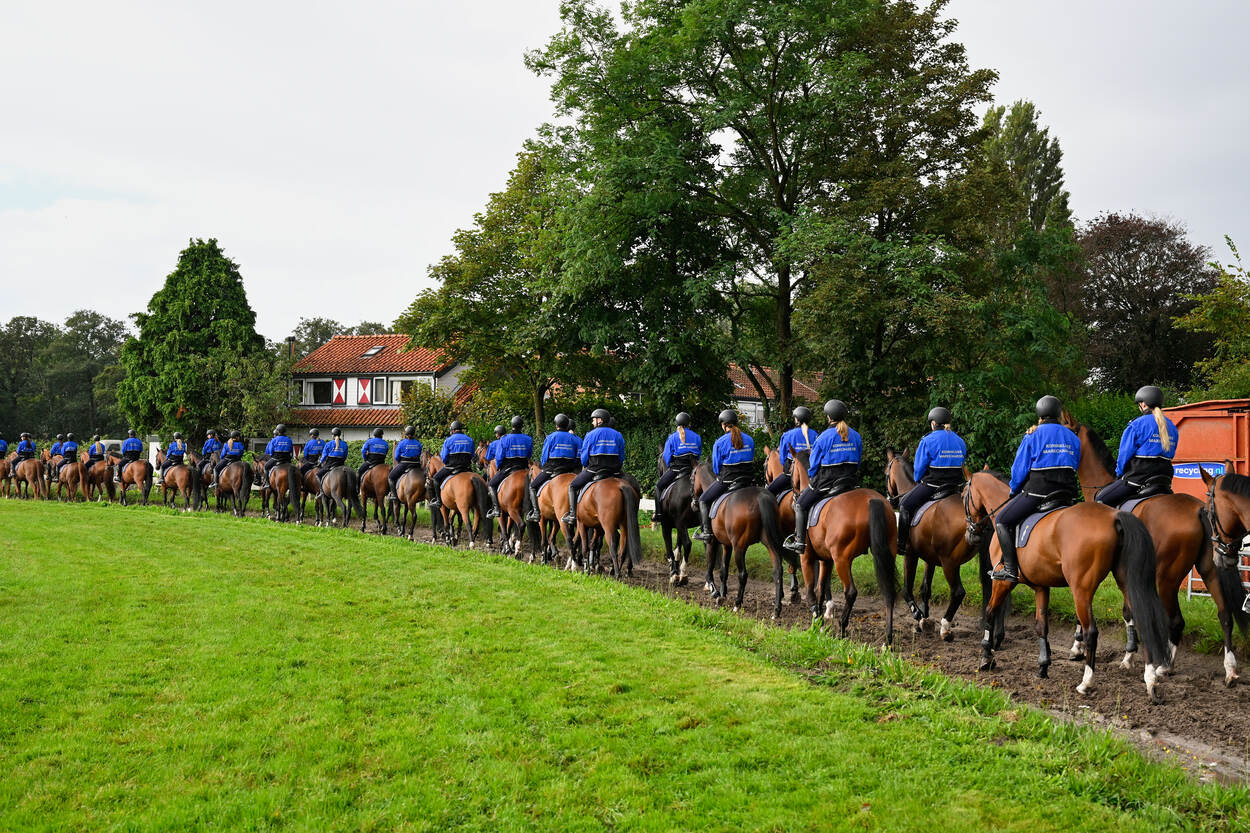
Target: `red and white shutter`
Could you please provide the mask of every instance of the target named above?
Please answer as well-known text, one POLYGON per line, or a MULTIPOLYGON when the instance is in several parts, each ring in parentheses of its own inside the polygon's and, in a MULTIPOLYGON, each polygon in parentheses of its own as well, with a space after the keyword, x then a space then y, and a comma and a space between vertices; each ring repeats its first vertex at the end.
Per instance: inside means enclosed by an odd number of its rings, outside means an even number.
POLYGON ((347 380, 343 378, 332 380, 333 388, 332 404, 346 404, 346 384, 347 380))
POLYGON ((370 391, 370 385, 372 380, 369 378, 358 378, 358 405, 365 405, 371 404, 370 391))

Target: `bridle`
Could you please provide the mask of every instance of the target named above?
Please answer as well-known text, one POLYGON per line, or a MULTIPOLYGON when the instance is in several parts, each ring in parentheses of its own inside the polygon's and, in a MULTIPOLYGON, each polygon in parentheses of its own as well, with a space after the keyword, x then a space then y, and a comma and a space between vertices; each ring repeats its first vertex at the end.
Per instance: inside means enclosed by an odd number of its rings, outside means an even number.
POLYGON ((1207 501, 1203 508, 1213 533, 1215 559, 1221 564, 1226 566, 1235 561, 1236 556, 1232 553, 1240 549, 1238 542, 1232 540, 1220 521, 1215 502, 1215 494, 1219 477, 1212 478, 1208 490, 1207 501))
POLYGON ((971 494, 972 482, 970 478, 963 492, 962 498, 966 525, 966 536, 972 541, 979 540, 983 529, 992 525, 993 516, 1011 500, 1013 496, 1009 494, 1007 498, 994 509, 988 512, 978 520, 974 520, 972 516, 971 494))

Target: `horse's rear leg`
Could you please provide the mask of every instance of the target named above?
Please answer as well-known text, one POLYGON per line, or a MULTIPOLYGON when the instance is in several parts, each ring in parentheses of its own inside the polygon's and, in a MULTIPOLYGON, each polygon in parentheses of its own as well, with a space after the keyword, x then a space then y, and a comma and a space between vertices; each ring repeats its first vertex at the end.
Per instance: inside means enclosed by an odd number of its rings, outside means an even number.
POLYGON ((915 630, 920 631, 920 622, 923 618, 922 612, 915 600, 913 590, 919 558, 910 549, 904 557, 904 568, 903 597, 916 623, 915 630))
POLYGON ((669 581, 670 585, 675 586, 678 582, 680 570, 673 543, 674 529, 666 515, 661 524, 662 536, 664 542, 666 562, 670 570, 669 581))
MULTIPOLYGON (((1048 613, 1050 594, 1049 588, 1038 588, 1035 592, 1035 634, 1038 639, 1039 652, 1038 663, 1038 678, 1048 678, 1048 670, 1051 663, 1051 653, 1048 638, 1048 613)), ((1092 676, 1088 672, 1086 676, 1092 676)))
POLYGON ((943 571, 951 593, 950 601, 941 621, 939 631, 941 639, 948 642, 953 640, 953 620, 956 613, 966 595, 966 591, 963 585, 959 566, 948 560, 943 563, 943 571))
POLYGON ((707 566, 707 573, 705 583, 705 588, 714 599, 720 599, 721 595, 715 581, 715 572, 720 553, 720 547, 719 542, 714 539, 705 543, 705 558, 707 566))
MULTIPOLYGON (((835 564, 840 579, 844 587, 844 607, 839 622, 839 637, 845 639, 853 606, 858 594, 851 570, 851 557, 843 557, 836 560, 835 564)), ((831 597, 827 603, 826 619, 831 621, 833 604, 831 597)))
MULTIPOLYGON (((1085 665, 1082 682, 1077 686, 1077 691, 1082 694, 1088 694, 1091 688, 1095 668, 1098 634, 1098 629, 1093 614, 1092 604, 1093 590, 1077 586, 1072 588, 1074 605, 1084 633, 1085 649, 1085 665)), ((1047 602, 1049 597, 1047 593, 1047 602)))
MULTIPOLYGON (((740 611, 742 607, 747 583, 746 554, 749 545, 741 545, 734 548, 734 554, 735 562, 738 572, 739 586, 737 598, 734 607, 734 612, 740 611)), ((781 598, 780 575, 780 566, 778 563, 774 569, 777 593, 776 606, 777 615, 779 615, 781 598)))
POLYGON ((936 567, 932 562, 926 562, 924 575, 920 590, 920 606, 921 617, 920 622, 921 626, 925 625, 929 618, 930 608, 930 602, 932 595, 932 585, 936 567))
POLYGON ((990 595, 983 618, 982 663, 978 670, 985 671, 993 669, 996 665, 996 661, 994 657, 994 642, 993 625, 1005 603, 1010 599, 1011 590, 1015 585, 1005 581, 996 581, 991 583, 990 595))

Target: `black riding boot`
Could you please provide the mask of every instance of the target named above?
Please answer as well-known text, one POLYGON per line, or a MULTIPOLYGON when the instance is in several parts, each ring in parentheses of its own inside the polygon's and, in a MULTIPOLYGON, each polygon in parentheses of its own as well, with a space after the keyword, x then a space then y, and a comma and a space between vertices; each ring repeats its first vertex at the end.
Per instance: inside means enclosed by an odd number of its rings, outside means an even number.
POLYGON ((808 509, 795 500, 795 533, 783 542, 784 547, 794 553, 801 554, 806 550, 806 537, 808 509))
POLYGON ((431 479, 427 482, 426 488, 427 500, 427 504, 430 509, 441 508, 440 489, 435 480, 431 479))
POLYGON ((906 555, 909 543, 911 523, 911 515, 906 508, 900 507, 898 519, 897 542, 897 555, 901 557, 906 555))
POLYGON ((501 512, 498 497, 494 488, 488 487, 488 493, 491 504, 491 508, 487 514, 487 518, 496 519, 501 516, 501 512))
POLYGON ((569 504, 569 511, 562 517, 562 523, 570 525, 577 523, 576 511, 577 495, 577 488, 571 485, 568 490, 569 504))
POLYGON ((711 527, 710 508, 708 503, 699 500, 698 504, 700 517, 701 529, 691 537, 707 542, 714 538, 711 527))
POLYGON ((1002 552, 1002 567, 989 573, 990 580, 1015 583, 1019 582, 1017 557, 1014 531, 1003 524, 996 524, 995 528, 1002 552))
POLYGON ((531 506, 530 510, 526 516, 526 522, 537 522, 541 520, 541 516, 539 508, 538 498, 533 486, 533 479, 527 479, 527 491, 531 506))

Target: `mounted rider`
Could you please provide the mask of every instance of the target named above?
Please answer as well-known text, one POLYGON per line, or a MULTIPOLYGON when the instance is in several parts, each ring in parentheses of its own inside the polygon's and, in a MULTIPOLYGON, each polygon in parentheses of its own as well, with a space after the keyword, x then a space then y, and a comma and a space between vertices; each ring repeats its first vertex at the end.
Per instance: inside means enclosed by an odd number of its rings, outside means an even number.
POLYGON ((54 442, 50 448, 49 453, 50 458, 60 455, 65 436, 64 434, 58 433, 54 442))
POLYGON ((566 415, 562 413, 555 416, 554 423, 557 430, 547 435, 541 451, 540 460, 542 471, 538 476, 529 481, 528 486, 531 508, 526 517, 527 521, 536 522, 541 519, 537 495, 541 487, 554 476, 564 473, 578 472, 581 468, 580 456, 582 445, 582 439, 572 432, 572 420, 566 415))
POLYGON ((388 476, 388 498, 397 498, 396 489, 398 481, 407 470, 420 467, 423 450, 423 444, 415 438, 415 426, 407 425, 403 430, 403 438, 396 443, 393 458, 394 464, 388 476))
POLYGON ((931 409, 926 417, 931 431, 923 437, 915 449, 913 475, 916 485, 900 498, 898 525, 898 555, 905 556, 909 544, 911 521, 916 511, 941 489, 960 486, 964 480, 964 467, 967 455, 967 443, 951 429, 952 415, 949 409, 939 405, 931 409))
POLYGON ((266 446, 265 453, 269 458, 263 468, 264 475, 262 485, 268 487, 270 483, 269 477, 272 469, 277 465, 290 463, 293 457, 293 442, 287 434, 287 427, 283 424, 279 424, 274 429, 273 436, 266 446))
POLYGON ((779 499, 786 492, 794 488, 791 472, 795 457, 795 452, 809 452, 818 433, 809 427, 812 416, 810 409, 804 406, 798 406, 791 412, 796 425, 784 433, 778 447, 778 453, 783 472, 765 487, 773 496, 779 499))
POLYGON ((60 474, 61 470, 67 465, 71 463, 76 462, 78 453, 78 444, 74 434, 71 432, 66 434, 66 438, 62 445, 61 449, 62 459, 53 472, 51 482, 59 482, 60 474))
POLYGON ((712 468, 718 479, 702 493, 698 500, 701 528, 693 537, 705 541, 711 541, 713 537, 710 514, 714 501, 727 491, 749 485, 754 479, 754 439, 739 428, 737 412, 727 408, 720 413, 719 420, 724 434, 713 444, 712 457, 712 468))
POLYGON ((1179 439, 1179 433, 1174 423, 1162 412, 1163 394, 1157 386, 1144 386, 1137 391, 1135 399, 1142 414, 1130 421, 1122 434, 1115 473, 1118 479, 1102 488, 1094 498, 1097 502, 1117 507, 1149 486, 1153 487, 1151 494, 1171 491, 1171 483, 1174 473, 1172 463, 1179 439))
POLYGON ((511 418, 511 431, 499 440, 493 457, 487 459, 494 460, 497 466, 497 472, 487 485, 492 506, 487 514, 487 518, 498 518, 501 514, 498 495, 498 490, 503 481, 514 471, 527 470, 533 452, 533 440, 531 436, 522 432, 525 420, 518 415, 511 418))
POLYGON ((181 432, 175 432, 172 440, 165 451, 165 458, 160 470, 160 478, 163 482, 167 471, 171 466, 178 465, 182 465, 187 451, 187 446, 184 440, 181 432))
POLYGON ((114 475, 115 482, 121 482, 124 471, 129 464, 140 459, 143 449, 143 444, 137 437, 136 430, 132 428, 127 430, 127 438, 121 443, 121 454, 119 464, 114 475))
POLYGON ((389 451, 389 444, 383 438, 383 429, 379 427, 373 430, 371 437, 367 439, 362 446, 361 452, 363 461, 358 470, 358 475, 362 478, 368 470, 377 465, 384 463, 386 455, 389 451))
POLYGON ((7 441, 4 437, 2 432, 0 432, 0 460, 8 453, 8 445, 7 441))
POLYGON ((600 408, 593 411, 591 417, 593 428, 583 439, 580 458, 584 468, 569 485, 569 510, 561 520, 566 524, 575 524, 578 492, 593 480, 622 475, 626 452, 625 440, 619 431, 609 425, 612 416, 606 409, 600 408))
MULTIPOLYGON (((476 446, 473 440, 464 433, 464 425, 458 420, 454 420, 449 427, 449 433, 438 455, 445 465, 431 476, 431 488, 427 490, 428 506, 432 509, 441 508, 441 488, 446 479, 454 475, 470 471, 476 446)), ((502 425, 496 427, 502 430, 502 425)))
POLYGON ((698 463, 702 450, 702 441, 701 436, 688 427, 691 423, 691 416, 685 412, 679 412, 674 419, 676 430, 669 435, 662 450, 661 457, 666 467, 664 471, 657 480, 654 491, 655 507, 652 513, 652 523, 661 523, 665 518, 661 505, 662 495, 671 483, 680 477, 690 477, 698 463))
POLYGON ((859 470, 863 452, 863 445, 861 436, 845 422, 849 410, 842 400, 832 399, 825 403, 823 410, 829 426, 818 436, 811 449, 808 468, 810 483, 795 503, 795 533, 782 545, 793 552, 801 554, 806 548, 807 521, 811 508, 824 498, 839 495, 859 487, 859 470))
POLYGON ((1019 573, 1016 550, 1016 528, 1044 502, 1056 500, 1074 500, 1081 493, 1076 472, 1080 462, 1081 450, 1078 436, 1059 421, 1063 412, 1060 400, 1048 394, 1037 401, 1035 409, 1040 422, 1023 437, 1012 467, 1008 502, 999 510, 995 519, 995 529, 1002 551, 1002 566, 990 573, 991 580, 1017 582, 1019 573))
POLYGON ((85 465, 88 470, 96 464, 105 460, 106 447, 102 444, 100 434, 96 434, 92 437, 92 441, 87 450, 88 458, 85 465))
POLYGON ((503 425, 499 424, 494 427, 493 431, 495 439, 488 443, 484 459, 487 463, 495 458, 499 443, 507 431, 503 425))
POLYGON ((216 453, 219 454, 222 447, 222 442, 218 439, 216 430, 210 428, 207 432, 206 439, 202 446, 201 454, 201 458, 197 472, 202 478, 214 464, 211 460, 211 455, 216 453))
POLYGON ((214 468, 212 485, 216 485, 222 471, 232 463, 241 461, 246 449, 242 439, 242 433, 238 429, 231 431, 229 438, 223 445, 221 449, 218 462, 214 468))
POLYGON ((319 438, 319 429, 313 427, 308 430, 309 437, 302 450, 302 458, 299 471, 302 479, 308 471, 318 466, 323 451, 327 443, 319 438))
POLYGON ((349 450, 348 445, 341 437, 341 430, 338 426, 331 430, 332 439, 324 445, 319 460, 318 477, 323 478, 328 471, 344 465, 349 450))
POLYGON ((15 448, 18 462, 35 458, 37 454, 37 448, 30 433, 28 432, 23 432, 20 436, 19 442, 15 448))

